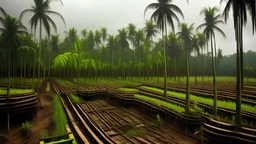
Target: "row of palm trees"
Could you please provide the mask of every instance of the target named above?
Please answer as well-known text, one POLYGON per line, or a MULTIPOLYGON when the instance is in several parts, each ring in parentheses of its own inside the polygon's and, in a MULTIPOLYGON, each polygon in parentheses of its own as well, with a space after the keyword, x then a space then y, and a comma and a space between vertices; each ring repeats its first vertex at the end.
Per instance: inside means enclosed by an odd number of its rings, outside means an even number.
MULTIPOLYGON (((185 53, 187 74, 186 112, 189 112, 189 64, 189 60, 191 52, 198 54, 200 47, 203 52, 203 47, 208 46, 209 41, 211 48, 212 62, 214 105, 214 113, 217 114, 217 108, 216 81, 215 77, 216 73, 216 52, 215 31, 217 31, 224 36, 225 36, 224 32, 216 25, 222 24, 221 15, 217 14, 218 10, 217 7, 209 8, 205 8, 201 13, 204 17, 205 23, 196 28, 199 30, 204 27, 203 34, 192 35, 193 25, 190 25, 183 23, 179 25, 180 31, 176 34, 173 33, 169 35, 176 35, 180 41, 176 43, 174 42, 168 42, 177 38, 174 37, 168 40, 168 33, 167 33, 169 26, 174 32, 174 20, 179 24, 178 14, 184 17, 179 7, 173 4, 171 0, 158 0, 158 2, 150 4, 146 7, 145 12, 150 9, 155 9, 151 17, 151 21, 146 22, 146 30, 142 29, 136 30, 136 26, 133 24, 129 24, 127 28, 119 29, 117 36, 107 34, 107 29, 103 28, 99 31, 93 32, 89 30, 88 34, 85 28, 82 32, 82 38, 80 43, 77 36, 75 28, 74 28, 67 32, 68 36, 63 43, 58 44, 58 36, 55 36, 55 47, 61 47, 66 45, 66 50, 71 51, 74 53, 77 63, 77 75, 79 75, 79 63, 82 56, 78 56, 83 52, 86 57, 92 59, 97 59, 95 56, 93 57, 94 52, 101 52, 100 61, 104 61, 104 57, 106 53, 110 54, 111 61, 110 65, 112 70, 113 69, 115 62, 121 62, 121 61, 132 64, 139 60, 139 65, 144 63, 145 57, 144 50, 155 52, 147 57, 153 59, 158 55, 162 55, 163 59, 159 61, 163 62, 164 82, 164 94, 166 97, 167 85, 167 74, 168 64, 167 48, 170 47, 170 52, 177 51, 177 54, 179 50, 174 50, 174 47, 180 46, 185 53), (160 30, 163 38, 153 43, 153 39, 160 30), (132 61, 125 57, 120 60, 120 56, 123 56, 127 53, 131 53, 132 57, 132 61), (82 47, 78 55, 77 50, 72 50, 72 49, 75 42, 76 47, 82 47), (156 50, 152 49, 157 46, 156 50), (131 44, 132 49, 129 48, 131 44)), ((247 20, 247 9, 250 14, 253 25, 253 33, 256 25, 255 20, 255 1, 249 0, 228 0, 222 16, 227 20, 230 7, 233 10, 234 26, 236 34, 237 48, 237 109, 236 120, 237 124, 241 124, 241 90, 243 82, 243 63, 242 58, 243 52, 243 27, 247 20)), ((64 18, 57 12, 51 11, 50 6, 51 0, 34 0, 35 5, 30 9, 24 10, 21 14, 20 18, 21 20, 23 15, 29 12, 34 14, 30 20, 31 27, 35 32, 39 23, 39 37, 38 60, 38 79, 40 78, 41 66, 41 52, 43 44, 42 41, 42 27, 44 27, 47 33, 48 37, 50 37, 51 27, 56 30, 57 26, 48 14, 58 15, 63 21, 65 23, 64 18)), ((20 46, 20 35, 27 34, 26 29, 19 20, 8 15, 6 13, 1 7, 0 10, 2 15, 1 20, 2 26, 0 30, 1 34, 1 46, 8 50, 8 78, 10 77, 11 53, 20 46)), ((7 95, 9 96, 10 80, 8 81, 7 95)), ((177 56, 171 57, 172 61, 176 61, 177 56)), ((50 60, 48 60, 49 74, 50 76, 50 60)), ((53 49, 50 45, 49 49, 53 49)), ((47 43, 43 48, 48 45, 47 43)), ((52 36, 52 42, 54 37, 52 36)))
MULTIPOLYGON (((29 22, 30 22, 31 26, 31 27, 35 32, 39 22, 39 41, 38 70, 38 84, 39 86, 40 70, 41 52, 41 48, 42 28, 44 27, 48 35, 50 35, 51 30, 51 26, 56 30, 57 30, 57 26, 49 15, 50 14, 59 16, 63 21, 65 24, 64 18, 58 13, 50 9, 50 4, 53 0, 34 0, 34 6, 31 7, 31 9, 27 9, 22 12, 19 19, 15 18, 14 18, 6 13, 4 9, 0 7, 1 16, 0 19, 2 26, 0 29, 1 35, 1 45, 6 49, 8 49, 8 78, 7 95, 9 99, 10 93, 10 83, 11 55, 11 51, 15 51, 20 46, 20 36, 26 34, 28 34, 26 27, 21 23, 21 20, 24 14, 30 12, 28 13, 33 13, 33 15, 29 22)), ((9 113, 8 111, 8 131, 9 129, 9 113)))
MULTIPOLYGON (((245 23, 246 25, 247 19, 247 11, 249 11, 251 18, 252 22, 253 32, 254 33, 256 25, 256 1, 252 0, 221 0, 221 4, 223 1, 227 1, 224 11, 222 15, 225 19, 226 23, 228 18, 228 14, 232 8, 233 12, 233 16, 235 32, 235 36, 237 44, 237 80, 236 109, 236 124, 241 125, 241 91, 243 83, 243 27, 245 23)), ((173 18, 179 23, 178 17, 174 14, 177 12, 182 15, 181 10, 177 6, 172 4, 172 0, 158 0, 158 3, 152 3, 147 6, 145 10, 146 11, 149 9, 155 9, 151 17, 152 20, 157 23, 158 28, 162 31, 162 35, 164 35, 164 30, 167 34, 167 24, 169 24, 173 30, 174 29, 173 18)), ((217 97, 216 90, 215 65, 216 61, 213 56, 215 52, 216 56, 216 48, 213 52, 213 41, 215 41, 215 37, 214 30, 219 31, 222 35, 224 34, 219 28, 215 26, 219 23, 223 23, 223 21, 218 19, 222 18, 220 14, 215 16, 216 7, 212 8, 206 9, 200 13, 204 13, 205 17, 205 24, 200 25, 200 27, 205 27, 204 32, 205 35, 208 40, 210 39, 212 52, 213 79, 213 88, 214 98, 213 102, 214 108, 214 113, 217 114, 217 102, 216 104, 217 97)), ((186 100, 186 112, 190 111, 189 110, 189 82, 188 78, 189 74, 189 71, 187 71, 187 78, 186 85, 187 89, 186 100)), ((167 88, 166 78, 167 70, 165 65, 165 72, 164 77, 165 77, 164 90, 166 95, 167 88)), ((165 45, 164 51, 166 51, 166 44, 162 43, 165 45)), ((189 69, 188 62, 187 64, 187 69, 189 69)), ((182 40, 188 39, 188 36, 182 40)), ((165 64, 166 66, 166 55, 165 57, 165 64)), ((187 55, 187 62, 189 57, 187 55)), ((185 25, 181 26, 185 28, 185 25)), ((187 28, 190 29, 191 27, 187 28)))

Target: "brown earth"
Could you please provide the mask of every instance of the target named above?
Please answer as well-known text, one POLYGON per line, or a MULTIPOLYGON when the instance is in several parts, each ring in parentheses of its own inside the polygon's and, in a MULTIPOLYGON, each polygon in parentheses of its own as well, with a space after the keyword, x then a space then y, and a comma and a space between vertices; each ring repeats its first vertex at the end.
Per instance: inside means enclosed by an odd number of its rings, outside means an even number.
POLYGON ((39 143, 40 133, 40 131, 45 129, 51 132, 52 130, 51 121, 52 123, 52 97, 54 93, 52 92, 45 92, 45 86, 42 87, 43 91, 39 93, 39 97, 38 95, 39 101, 39 107, 37 108, 37 112, 36 114, 30 122, 32 126, 31 129, 30 133, 25 137, 21 135, 20 130, 20 126, 18 127, 13 127, 7 137, 7 144, 35 144, 39 143))

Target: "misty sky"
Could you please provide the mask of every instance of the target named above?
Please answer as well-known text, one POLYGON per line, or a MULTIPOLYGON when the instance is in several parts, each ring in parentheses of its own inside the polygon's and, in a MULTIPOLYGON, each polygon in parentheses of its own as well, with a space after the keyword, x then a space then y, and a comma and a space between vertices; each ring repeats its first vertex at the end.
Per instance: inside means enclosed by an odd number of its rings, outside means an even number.
MULTIPOLYGON (((68 31, 69 28, 75 27, 78 31, 80 36, 80 31, 85 28, 88 30, 96 30, 102 27, 107 27, 109 34, 117 34, 117 29, 127 27, 128 23, 133 23, 139 28, 144 27, 145 20, 149 19, 152 12, 150 10, 144 18, 144 10, 147 5, 153 2, 156 2, 156 0, 62 0, 64 4, 63 6, 58 2, 52 2, 51 9, 58 12, 62 14, 66 22, 66 28, 59 18, 53 16, 53 18, 58 27, 58 34, 60 34, 62 39, 65 36, 64 31, 68 31)), ((222 14, 222 11, 225 4, 224 2, 221 6, 219 0, 190 0, 189 4, 184 0, 173 0, 173 3, 180 7, 185 17, 184 21, 180 16, 180 22, 185 22, 189 24, 195 23, 195 28, 203 22, 203 16, 199 15, 200 11, 205 7, 214 6, 219 6, 222 14)), ((216 36, 217 43, 217 47, 223 49, 223 54, 232 54, 236 52, 234 32, 232 16, 232 13, 230 13, 230 19, 226 25, 218 25, 226 34, 227 38, 225 39, 217 33, 216 36)), ((19 17, 19 15, 24 9, 31 8, 34 2, 33 0, 0 0, 0 6, 6 10, 11 16, 19 17)), ((254 36, 252 33, 252 27, 251 20, 252 19, 248 18, 249 21, 244 29, 244 51, 246 52, 250 50, 256 51, 256 33, 254 36)), ((28 14, 23 18, 22 22, 30 29, 28 22, 32 15, 28 14)), ((179 31, 177 25, 175 32, 179 31)), ((53 30, 52 32, 54 35, 55 33, 53 30)))

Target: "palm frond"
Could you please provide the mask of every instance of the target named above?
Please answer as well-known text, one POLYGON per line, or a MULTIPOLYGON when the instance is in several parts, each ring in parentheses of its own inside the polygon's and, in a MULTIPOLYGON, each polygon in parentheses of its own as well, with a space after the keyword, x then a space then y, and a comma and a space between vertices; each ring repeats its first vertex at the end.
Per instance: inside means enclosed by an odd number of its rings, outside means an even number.
POLYGON ((145 9, 144 12, 144 16, 145 16, 147 11, 151 9, 158 9, 160 7, 159 3, 153 3, 149 4, 145 9))
POLYGON ((50 14, 55 15, 59 17, 60 17, 66 27, 66 23, 64 18, 60 13, 53 11, 47 10, 49 11, 45 11, 45 14, 50 14))

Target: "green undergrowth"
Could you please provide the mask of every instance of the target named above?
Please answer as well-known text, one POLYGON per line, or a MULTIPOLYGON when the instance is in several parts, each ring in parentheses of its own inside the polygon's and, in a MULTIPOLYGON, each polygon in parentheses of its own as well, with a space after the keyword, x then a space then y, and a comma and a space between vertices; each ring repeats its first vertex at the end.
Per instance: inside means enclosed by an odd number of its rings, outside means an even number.
POLYGON ((256 90, 256 86, 245 86, 243 87, 251 88, 255 88, 256 90))
POLYGON ((49 92, 50 90, 50 83, 48 82, 47 84, 46 91, 49 92))
POLYGON ((130 88, 125 88, 124 87, 116 89, 118 90, 126 92, 138 92, 138 89, 130 88))
POLYGON ((158 105, 163 106, 165 107, 173 110, 180 113, 185 111, 184 107, 182 107, 178 105, 166 102, 167 101, 158 100, 160 99, 150 97, 148 96, 137 94, 135 94, 135 98, 136 98, 146 101, 157 104, 158 105))
POLYGON ((44 129, 40 131, 40 137, 39 135, 40 139, 47 138, 49 137, 49 133, 48 130, 44 129))
POLYGON ((78 103, 79 102, 83 101, 81 98, 73 94, 69 95, 71 96, 71 98, 73 101, 78 103))
POLYGON ((67 118, 65 114, 64 109, 60 100, 59 96, 56 93, 53 97, 53 116, 54 130, 53 134, 54 136, 57 135, 61 135, 66 133, 65 125, 67 124, 67 118))
MULTIPOLYGON (((21 94, 34 92, 34 90, 32 89, 10 89, 10 94, 21 94)), ((0 88, 0 95, 4 95, 7 94, 7 89, 5 88, 0 88)))
POLYGON ((65 79, 55 79, 56 82, 63 87, 76 87, 76 83, 70 81, 65 79))
MULTIPOLYGON (((202 103, 207 104, 213 106, 213 99, 209 98, 206 98, 198 96, 191 94, 190 95, 190 100, 198 103, 202 103)), ((217 103, 218 107, 234 110, 236 109, 236 103, 233 101, 231 101, 217 100, 217 103)), ((241 104, 242 110, 250 112, 256 113, 256 106, 254 106, 246 104, 241 104)), ((186 98, 186 94, 177 92, 169 91, 167 91, 167 95, 176 97, 177 98, 184 99, 186 98)), ((161 89, 156 88, 152 87, 144 86, 140 86, 143 88, 157 92, 161 93, 162 94, 165 92, 161 89)))

